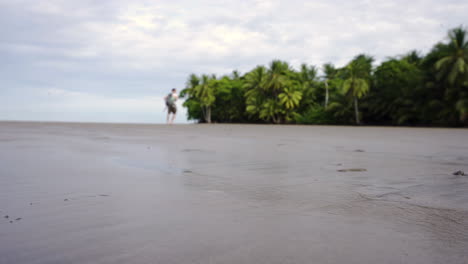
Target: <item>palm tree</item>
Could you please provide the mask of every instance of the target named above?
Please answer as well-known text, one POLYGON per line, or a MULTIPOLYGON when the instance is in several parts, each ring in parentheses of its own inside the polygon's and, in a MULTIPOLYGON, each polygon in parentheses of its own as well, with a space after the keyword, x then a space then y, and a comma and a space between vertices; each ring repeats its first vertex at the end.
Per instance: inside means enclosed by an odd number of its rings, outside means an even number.
POLYGON ((195 87, 199 85, 200 81, 199 77, 197 75, 193 74, 191 74, 188 79, 186 83, 186 87, 181 91, 180 96, 183 97, 187 94, 193 94, 195 87))
POLYGON ((301 68, 299 73, 300 77, 300 81, 310 86, 317 78, 317 68, 314 66, 313 65, 309 66, 306 64, 301 64, 301 68))
POLYGON ((257 66, 255 69, 250 72, 246 74, 244 87, 247 89, 252 90, 265 90, 267 77, 267 69, 263 66, 257 66))
POLYGON ((291 78, 291 84, 287 87, 295 87, 298 92, 299 90, 302 94, 301 104, 298 107, 298 111, 302 112, 317 104, 316 103, 316 90, 319 86, 317 82, 317 68, 313 65, 301 64, 300 71, 294 74, 294 78, 291 78))
POLYGON ((246 90, 245 96, 246 98, 246 112, 250 115, 255 115, 259 113, 263 102, 265 98, 265 94, 267 78, 267 69, 263 66, 258 66, 253 70, 245 75, 245 80, 244 87, 246 90))
POLYGON ((280 99, 280 103, 286 107, 286 109, 292 109, 298 106, 300 101, 302 97, 302 92, 298 91, 296 91, 292 88, 285 88, 282 93, 279 94, 278 98, 280 99))
MULTIPOLYGON (((286 105, 280 102, 279 96, 286 88, 290 88, 292 83, 289 75, 292 74, 290 66, 285 62, 275 60, 271 62, 269 70, 262 66, 258 66, 254 70, 247 74, 245 78, 246 98, 246 110, 251 116, 256 115, 261 119, 268 122, 280 123, 287 119, 287 112, 289 112, 282 107, 286 105)), ((288 106, 290 105, 288 101, 288 106)))
POLYGON ((435 63, 436 77, 440 80, 444 81, 447 85, 445 88, 445 99, 449 102, 448 106, 458 115, 460 121, 464 122, 467 120, 468 106, 468 91, 462 89, 468 87, 468 42, 467 31, 460 26, 460 27, 453 29, 448 32, 449 44, 440 44, 436 46, 442 52, 443 56, 435 63))
POLYGON ((193 74, 191 74, 188 79, 187 79, 185 88, 180 92, 180 97, 182 98, 187 97, 183 104, 184 107, 187 107, 187 116, 189 120, 193 119, 200 120, 204 117, 203 116, 201 112, 199 100, 195 97, 195 89, 200 83, 200 79, 197 75, 193 74))
POLYGON ((277 100, 268 97, 262 105, 259 114, 259 118, 266 121, 271 121, 276 124, 280 123, 281 121, 281 114, 283 114, 283 110, 281 109, 279 104, 277 100))
POLYGON ((290 74, 291 70, 291 68, 287 62, 283 62, 279 60, 274 60, 270 63, 270 67, 268 71, 268 80, 266 86, 267 89, 273 92, 273 93, 276 97, 280 91, 288 84, 288 74, 290 74))
POLYGON ((303 93, 294 89, 295 88, 289 87, 291 88, 284 88, 282 93, 280 93, 278 97, 280 101, 280 104, 286 108, 285 114, 286 112, 285 120, 290 121, 294 109, 298 107, 302 98, 303 93))
POLYGON ((448 37, 450 41, 448 45, 445 45, 444 50, 446 55, 442 58, 437 61, 435 65, 437 71, 437 77, 440 79, 446 79, 447 83, 452 86, 460 85, 467 81, 468 73, 468 46, 467 31, 461 27, 449 30, 448 37))
POLYGON ((369 85, 368 80, 370 76, 372 58, 364 55, 358 55, 346 68, 346 73, 348 78, 344 81, 343 86, 343 92, 349 95, 353 98, 356 124, 360 124, 359 112, 358 105, 358 99, 365 95, 369 90, 369 85))
POLYGON ((290 65, 286 62, 278 60, 273 60, 270 64, 266 86, 268 93, 269 99, 264 103, 263 108, 268 110, 262 113, 268 113, 268 115, 262 115, 276 123, 281 123, 289 120, 293 108, 297 107, 302 96, 302 93, 296 91, 292 88, 298 84, 293 81, 293 71, 290 65))
POLYGON ((327 63, 323 65, 323 69, 325 76, 325 82, 324 82, 326 90, 325 99, 325 105, 324 103, 325 109, 328 105, 329 97, 329 81, 335 78, 337 71, 334 66, 334 65, 330 63, 327 63))
POLYGON ((211 76, 211 78, 207 75, 202 75, 200 82, 200 84, 195 87, 194 91, 195 97, 199 100, 202 110, 204 118, 207 123, 211 123, 211 107, 215 101, 214 91, 216 79, 215 76, 211 76))
POLYGON ((233 79, 239 79, 240 77, 240 72, 237 70, 233 70, 233 71, 230 77, 233 79))
POLYGON ((419 65, 423 59, 418 51, 414 50, 412 50, 402 57, 403 60, 405 60, 410 63, 415 65, 419 65))

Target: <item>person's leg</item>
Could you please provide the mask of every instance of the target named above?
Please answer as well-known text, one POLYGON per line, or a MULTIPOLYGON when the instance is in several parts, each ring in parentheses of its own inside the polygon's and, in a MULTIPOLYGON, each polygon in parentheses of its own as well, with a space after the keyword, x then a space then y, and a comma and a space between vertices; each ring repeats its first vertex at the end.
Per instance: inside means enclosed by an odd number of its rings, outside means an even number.
POLYGON ((174 106, 172 105, 168 107, 168 124, 172 124, 174 122, 177 110, 178 109, 174 106), (172 118, 170 118, 169 114, 172 114, 172 118))
POLYGON ((166 121, 167 124, 169 124, 170 118, 170 111, 168 111, 166 121))

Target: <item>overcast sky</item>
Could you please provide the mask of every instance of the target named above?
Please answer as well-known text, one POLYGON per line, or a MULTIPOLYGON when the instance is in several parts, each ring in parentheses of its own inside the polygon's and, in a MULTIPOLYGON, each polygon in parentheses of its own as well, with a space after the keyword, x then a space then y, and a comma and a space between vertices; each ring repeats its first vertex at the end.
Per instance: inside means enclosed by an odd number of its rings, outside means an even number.
MULTIPOLYGON (((327 1, 223 0, 42 0, 0 0, 0 120, 35 120, 164 123, 164 103, 162 98, 173 86, 182 90, 189 73, 206 73, 227 74, 237 68, 242 74, 260 64, 266 65, 273 59, 286 60, 296 67, 303 63, 320 66, 327 61, 341 67, 360 52, 372 55, 379 62, 390 56, 397 56, 415 49, 425 54, 436 42, 444 40, 448 29, 461 25, 468 25, 468 1, 443 0, 381 1, 357 1, 331 0, 327 1)), ((180 111, 177 122, 186 122, 185 111, 180 111)))

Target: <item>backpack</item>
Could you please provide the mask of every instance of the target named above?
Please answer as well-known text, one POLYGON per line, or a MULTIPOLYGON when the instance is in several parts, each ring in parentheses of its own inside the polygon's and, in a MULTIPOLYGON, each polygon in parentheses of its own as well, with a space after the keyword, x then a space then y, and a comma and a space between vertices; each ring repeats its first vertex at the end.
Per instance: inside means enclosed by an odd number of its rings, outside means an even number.
POLYGON ((166 105, 169 106, 174 106, 175 104, 175 99, 173 97, 172 93, 169 93, 167 97, 166 98, 166 105))

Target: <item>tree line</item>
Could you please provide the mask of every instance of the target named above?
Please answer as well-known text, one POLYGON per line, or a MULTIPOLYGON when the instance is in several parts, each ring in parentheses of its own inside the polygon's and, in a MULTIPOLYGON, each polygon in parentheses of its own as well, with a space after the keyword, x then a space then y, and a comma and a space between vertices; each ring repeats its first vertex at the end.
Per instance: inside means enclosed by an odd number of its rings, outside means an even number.
POLYGON ((232 74, 218 77, 212 74, 190 75, 181 96, 186 98, 184 105, 187 109, 188 119, 200 122, 237 123, 269 123, 282 124, 286 123, 307 124, 357 124, 435 126, 468 126, 468 47, 467 30, 462 26, 449 30, 446 40, 438 43, 424 56, 414 50, 404 55, 388 58, 379 65, 375 66, 373 57, 365 54, 356 55, 346 66, 339 68, 330 63, 323 64, 320 69, 313 65, 302 64, 299 69, 295 69, 285 61, 273 60, 267 67, 261 65, 244 74, 234 70, 232 74))

